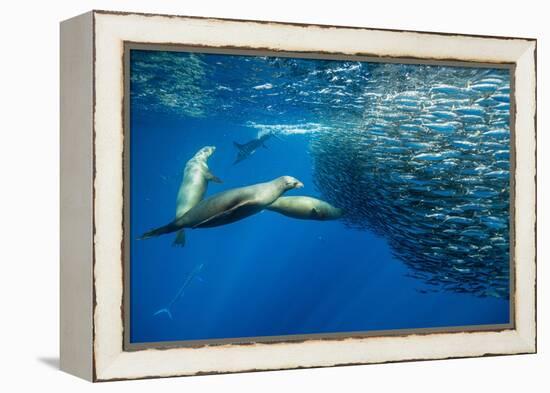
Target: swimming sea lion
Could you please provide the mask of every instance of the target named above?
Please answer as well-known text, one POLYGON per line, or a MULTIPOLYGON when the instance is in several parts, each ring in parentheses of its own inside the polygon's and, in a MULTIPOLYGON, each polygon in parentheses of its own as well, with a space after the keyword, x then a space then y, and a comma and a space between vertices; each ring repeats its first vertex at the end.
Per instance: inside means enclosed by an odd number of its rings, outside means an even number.
POLYGON ((269 139, 274 133, 268 133, 261 136, 243 144, 238 143, 234 141, 233 143, 238 152, 236 159, 233 164, 236 164, 248 158, 252 155, 261 147, 267 148, 265 141, 269 139))
POLYGON ((319 220, 323 221, 328 220, 334 220, 340 218, 343 213, 342 209, 337 208, 326 202, 312 197, 302 196, 295 196, 285 197, 283 196, 274 201, 273 203, 266 207, 266 209, 271 210, 292 218, 312 220, 319 220))
MULTIPOLYGON (((183 178, 178 192, 176 206, 176 218, 180 217, 202 200, 207 189, 208 185, 208 181, 222 183, 222 181, 211 173, 208 167, 207 160, 216 150, 216 146, 205 146, 196 153, 186 164, 183 173, 183 178)), ((178 233, 172 245, 183 246, 185 241, 183 231, 178 233)))
POLYGON ((180 230, 184 228, 196 228, 215 227, 231 223, 245 218, 259 212, 272 203, 285 192, 291 189, 304 187, 300 181, 290 176, 282 176, 271 181, 244 187, 232 189, 216 194, 203 200, 184 214, 165 226, 150 231, 141 236, 140 239, 145 239, 180 230))

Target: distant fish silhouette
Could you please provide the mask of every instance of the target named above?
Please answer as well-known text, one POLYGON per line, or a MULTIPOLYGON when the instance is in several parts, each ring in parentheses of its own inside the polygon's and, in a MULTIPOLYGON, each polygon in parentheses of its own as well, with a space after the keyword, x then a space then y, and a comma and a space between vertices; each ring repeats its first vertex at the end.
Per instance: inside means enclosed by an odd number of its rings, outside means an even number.
POLYGON ((252 155, 261 147, 267 148, 265 141, 272 137, 273 133, 270 132, 263 135, 258 138, 252 140, 243 144, 238 143, 236 142, 232 142, 238 151, 236 159, 234 165, 248 158, 252 155))
POLYGON ((171 312, 169 308, 162 308, 153 314, 153 316, 155 316, 159 315, 163 313, 166 313, 171 321, 173 318, 171 312))
POLYGON ((153 314, 153 316, 162 315, 160 314, 165 314, 171 319, 173 319, 171 308, 178 299, 183 295, 185 290, 191 282, 197 275, 201 271, 205 264, 200 264, 191 271, 174 297, 169 303, 166 307, 160 309, 153 314))

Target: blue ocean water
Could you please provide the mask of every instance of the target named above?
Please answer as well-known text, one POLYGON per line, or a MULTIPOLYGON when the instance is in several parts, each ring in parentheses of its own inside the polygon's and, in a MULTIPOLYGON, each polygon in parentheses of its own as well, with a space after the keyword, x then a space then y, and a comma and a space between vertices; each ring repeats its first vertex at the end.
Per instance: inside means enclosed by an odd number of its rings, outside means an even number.
POLYGON ((510 280, 507 262, 508 227, 499 225, 506 220, 509 179, 504 175, 509 167, 492 168, 496 155, 509 164, 506 87, 510 84, 505 70, 352 62, 131 50, 130 175, 130 341, 134 343, 480 325, 509 323, 509 298, 502 283, 510 280), (136 239, 146 231, 174 220, 176 197, 186 162, 201 148, 210 145, 218 147, 208 162, 211 171, 224 183, 209 183, 207 196, 228 189, 266 181, 288 174, 304 182, 303 189, 289 191, 286 195, 308 195, 346 206, 346 215, 342 220, 322 221, 296 220, 267 210, 227 226, 186 230, 186 246, 172 247, 173 234, 145 240, 136 239), (232 142, 251 141, 268 131, 277 135, 244 161, 234 164, 237 152, 232 142), (484 158, 488 151, 470 148, 475 144, 491 149, 490 161, 484 158), (444 215, 434 232, 432 214, 444 215), (169 305, 172 317, 157 311, 169 305), (457 173, 449 183, 442 172, 457 173), (422 253, 409 249, 412 241, 422 253), (381 171, 384 179, 370 176, 381 171))

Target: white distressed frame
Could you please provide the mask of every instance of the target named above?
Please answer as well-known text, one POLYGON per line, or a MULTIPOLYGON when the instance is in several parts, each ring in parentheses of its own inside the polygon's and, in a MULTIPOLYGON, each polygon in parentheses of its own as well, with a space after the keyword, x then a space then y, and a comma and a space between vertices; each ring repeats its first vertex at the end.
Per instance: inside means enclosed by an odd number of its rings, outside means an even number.
POLYGON ((536 250, 535 246, 536 204, 536 129, 536 41, 531 39, 516 39, 334 27, 152 15, 93 12, 94 76, 94 160, 95 165, 94 192, 94 218, 95 234, 93 240, 94 264, 93 268, 95 304, 93 311, 93 380, 105 380, 188 375, 211 373, 331 366, 335 365, 504 354, 531 353, 536 352, 536 250), (285 51, 330 53, 466 61, 515 63, 515 150, 516 158, 515 177, 516 185, 515 202, 515 328, 497 332, 461 332, 329 340, 312 339, 301 343, 288 343, 208 346, 197 348, 147 349, 128 352, 123 351, 123 319, 121 313, 123 290, 123 269, 121 245, 123 241, 123 54, 125 42, 193 45, 218 47, 225 46, 285 51))

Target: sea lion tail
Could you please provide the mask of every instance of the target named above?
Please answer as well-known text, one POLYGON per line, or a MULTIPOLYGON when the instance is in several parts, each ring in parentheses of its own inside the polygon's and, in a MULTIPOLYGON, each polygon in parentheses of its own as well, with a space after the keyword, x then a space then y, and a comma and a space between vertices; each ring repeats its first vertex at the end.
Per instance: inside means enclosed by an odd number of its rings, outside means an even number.
POLYGON ((172 244, 174 246, 180 247, 184 247, 186 241, 185 232, 182 228, 182 230, 178 231, 174 240, 172 244))
POLYGON ((154 229, 145 233, 137 239, 140 240, 145 240, 154 237, 173 232, 179 229, 176 227, 171 223, 162 227, 154 229))

